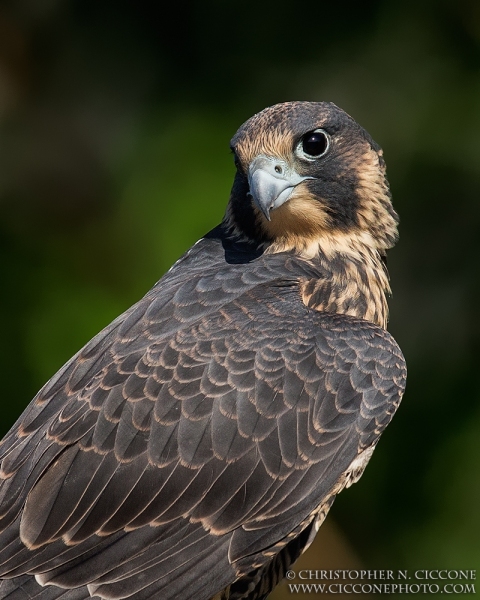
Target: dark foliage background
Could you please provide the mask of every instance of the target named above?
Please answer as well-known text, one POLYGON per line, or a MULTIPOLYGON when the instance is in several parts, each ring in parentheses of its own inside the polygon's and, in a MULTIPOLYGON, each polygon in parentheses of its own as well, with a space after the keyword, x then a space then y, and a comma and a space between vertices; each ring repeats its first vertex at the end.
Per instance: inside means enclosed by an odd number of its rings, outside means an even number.
MULTIPOLYGON (((239 4, 221 0, 177 1, 168 6, 124 0, 3 0, 0 4, 0 187, 1 433, 5 433, 40 386, 95 333, 147 291, 180 254, 222 218, 234 170, 227 144, 238 126, 252 114, 273 103, 295 99, 334 101, 358 120, 384 148, 396 208, 401 216, 401 242, 388 256, 393 288, 390 329, 406 354, 410 379, 403 406, 386 434, 360 484, 341 495, 331 513, 337 528, 324 530, 341 544, 333 566, 362 565, 374 569, 472 569, 480 564, 480 478, 478 472, 480 417, 478 382, 479 334, 478 297, 480 150, 480 5, 476 0, 372 1, 337 3, 245 0, 239 4)), ((333 546, 321 537, 307 560, 311 568, 323 568, 333 546)))

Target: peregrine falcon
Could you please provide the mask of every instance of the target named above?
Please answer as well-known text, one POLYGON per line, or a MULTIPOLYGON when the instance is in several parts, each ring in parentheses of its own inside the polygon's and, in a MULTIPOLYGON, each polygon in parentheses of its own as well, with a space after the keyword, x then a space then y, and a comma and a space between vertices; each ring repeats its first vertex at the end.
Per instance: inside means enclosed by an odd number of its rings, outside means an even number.
POLYGON ((289 102, 269 107, 242 124, 230 143, 237 170, 224 220, 183 255, 146 295, 86 344, 41 390, 0 444, 0 598, 12 600, 159 599, 264 600, 311 542, 338 493, 359 479, 382 433, 394 415, 404 391, 406 371, 401 351, 386 329, 389 285, 385 256, 397 239, 397 216, 392 206, 382 151, 365 130, 333 103, 289 102))

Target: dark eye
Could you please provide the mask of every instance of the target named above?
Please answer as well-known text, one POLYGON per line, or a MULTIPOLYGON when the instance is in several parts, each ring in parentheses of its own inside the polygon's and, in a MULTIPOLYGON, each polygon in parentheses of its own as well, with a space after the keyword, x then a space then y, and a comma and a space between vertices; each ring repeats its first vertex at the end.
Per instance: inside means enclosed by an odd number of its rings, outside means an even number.
POLYGON ((327 151, 329 147, 329 137, 327 133, 320 129, 315 130, 305 134, 297 146, 297 153, 304 158, 310 159, 310 160, 318 158, 324 155, 327 151))

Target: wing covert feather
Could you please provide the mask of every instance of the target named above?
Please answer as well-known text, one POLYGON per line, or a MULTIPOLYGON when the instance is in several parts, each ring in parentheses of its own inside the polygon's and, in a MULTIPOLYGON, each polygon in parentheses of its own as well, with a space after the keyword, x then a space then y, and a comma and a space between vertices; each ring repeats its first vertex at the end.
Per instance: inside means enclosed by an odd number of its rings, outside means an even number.
MULTIPOLYGON (((12 543, 6 551, 5 572, 21 575, 24 562, 30 571, 54 569, 55 557, 45 550, 58 545, 57 556, 77 545, 88 547, 97 536, 138 535, 153 529, 161 536, 171 523, 184 523, 187 537, 200 525, 203 547, 229 542, 232 561, 277 542, 329 497, 358 453, 375 444, 400 402, 405 380, 404 358, 390 335, 373 324, 346 316, 317 313, 302 305, 295 280, 266 283, 245 269, 241 277, 204 274, 185 283, 173 280, 173 299, 168 302, 153 291, 87 345, 43 389, 0 447, 4 478, 0 492, 12 497, 0 522, 0 530, 19 529, 24 543, 38 553, 25 562, 21 547, 12 543)), ((72 566, 71 581, 79 581, 72 566)), ((64 578, 51 573, 56 583, 64 578)), ((104 582, 113 592, 116 584, 104 582)))

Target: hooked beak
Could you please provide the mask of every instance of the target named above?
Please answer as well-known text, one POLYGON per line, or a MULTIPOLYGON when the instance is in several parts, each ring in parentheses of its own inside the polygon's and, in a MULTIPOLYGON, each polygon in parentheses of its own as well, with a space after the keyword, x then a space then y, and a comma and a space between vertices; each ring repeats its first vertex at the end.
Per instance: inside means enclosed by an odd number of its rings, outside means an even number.
POLYGON ((277 158, 260 155, 255 158, 249 166, 248 175, 250 194, 256 205, 261 211, 267 220, 271 221, 270 211, 280 206, 288 200, 296 186, 303 181, 307 179, 313 179, 313 177, 302 177, 295 171, 284 161, 277 158))

